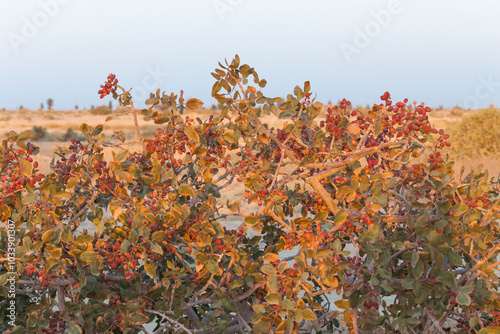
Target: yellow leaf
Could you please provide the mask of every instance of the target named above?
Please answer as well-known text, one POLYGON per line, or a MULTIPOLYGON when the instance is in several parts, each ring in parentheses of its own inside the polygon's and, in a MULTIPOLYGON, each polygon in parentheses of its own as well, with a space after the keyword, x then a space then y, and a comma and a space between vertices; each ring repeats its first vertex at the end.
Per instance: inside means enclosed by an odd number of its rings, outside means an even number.
POLYGON ((302 315, 305 320, 310 320, 312 321, 317 319, 316 315, 310 308, 306 308, 302 310, 302 315))
POLYGON ((350 307, 350 305, 348 301, 346 300, 339 300, 335 301, 335 304, 338 308, 343 309, 349 309, 350 307))
POLYGON ((201 101, 195 98, 191 98, 186 104, 186 107, 189 109, 197 109, 203 106, 204 103, 201 101))
POLYGON ((351 123, 346 128, 346 132, 349 134, 357 136, 358 135, 361 133, 361 129, 360 128, 357 124, 351 123))
POLYGON ((156 267, 153 263, 149 262, 146 262, 144 265, 144 267, 147 273, 151 276, 156 279, 158 279, 158 277, 156 271, 157 268, 156 267))
POLYGON ((188 185, 186 184, 181 184, 178 189, 180 195, 187 196, 194 196, 195 194, 194 190, 188 185))
POLYGON ((62 252, 61 248, 57 248, 53 250, 52 250, 51 254, 52 258, 57 259, 61 258, 62 252))
POLYGON ((184 130, 186 135, 188 136, 188 138, 198 143, 200 142, 200 139, 198 134, 194 127, 189 125, 186 125, 184 130))
POLYGON ((274 262, 278 260, 279 260, 279 255, 275 253, 268 253, 264 255, 264 260, 270 262, 274 262))

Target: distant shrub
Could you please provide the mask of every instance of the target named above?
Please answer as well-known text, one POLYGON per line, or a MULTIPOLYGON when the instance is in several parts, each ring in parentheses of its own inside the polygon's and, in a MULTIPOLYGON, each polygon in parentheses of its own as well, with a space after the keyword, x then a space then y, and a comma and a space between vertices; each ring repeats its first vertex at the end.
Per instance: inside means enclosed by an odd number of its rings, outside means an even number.
POLYGON ((90 112, 95 115, 108 115, 112 113, 113 111, 112 109, 107 106, 103 105, 102 106, 94 107, 96 108, 91 108, 90 112))
POLYGON ((39 126, 33 126, 31 132, 32 130, 32 135, 31 139, 35 141, 39 141, 43 139, 47 136, 47 131, 45 127, 39 126))
POLYGON ((463 115, 463 111, 459 110, 452 110, 450 114, 455 117, 462 117, 463 115))
POLYGON ((74 131, 70 128, 68 128, 66 132, 58 139, 61 141, 62 141, 66 142, 72 140, 70 139, 81 140, 79 141, 85 140, 85 136, 80 133, 74 131))
POLYGON ((450 128, 451 131, 453 144, 452 155, 457 158, 471 158, 500 156, 500 109, 491 107, 487 109, 483 109, 471 115, 464 116, 460 122, 450 128))

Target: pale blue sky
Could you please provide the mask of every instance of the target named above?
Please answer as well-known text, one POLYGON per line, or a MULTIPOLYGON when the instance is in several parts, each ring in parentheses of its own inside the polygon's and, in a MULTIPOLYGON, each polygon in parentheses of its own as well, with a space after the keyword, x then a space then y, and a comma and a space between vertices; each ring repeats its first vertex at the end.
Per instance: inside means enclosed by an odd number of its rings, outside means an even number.
POLYGON ((382 92, 389 91, 395 100, 414 99, 436 106, 486 107, 490 104, 500 105, 500 0, 471 0, 354 0, 350 1, 322 0, 299 1, 293 0, 145 0, 141 1, 115 0, 100 1, 94 0, 0 0, 0 108, 17 108, 21 104, 29 108, 36 108, 49 97, 54 99, 56 109, 72 108, 77 104, 82 108, 109 102, 109 98, 100 100, 96 91, 109 73, 115 73, 124 87, 135 87, 136 97, 143 97, 145 91, 158 87, 168 92, 184 89, 186 97, 198 97, 210 105, 213 101, 210 96, 213 79, 210 74, 220 61, 232 58, 237 52, 243 62, 250 64, 269 83, 263 92, 269 96, 284 96, 292 91, 294 86, 309 80, 320 101, 349 99, 355 104, 377 103, 382 92), (159 70, 155 77, 149 74, 159 70), (28 29, 33 24, 36 31, 28 29))

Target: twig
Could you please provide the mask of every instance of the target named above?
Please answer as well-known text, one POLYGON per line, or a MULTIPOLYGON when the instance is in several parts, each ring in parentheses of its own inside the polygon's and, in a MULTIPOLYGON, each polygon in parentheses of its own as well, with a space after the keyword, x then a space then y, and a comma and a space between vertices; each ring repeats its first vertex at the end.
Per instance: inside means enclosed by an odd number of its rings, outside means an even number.
POLYGON ((321 178, 316 175, 307 179, 307 183, 309 183, 319 194, 325 202, 330 210, 335 216, 340 210, 334 202, 331 196, 325 189, 321 184, 320 181, 321 178))
POLYGON ((198 291, 195 295, 192 296, 188 303, 189 304, 190 304, 199 296, 204 292, 206 291, 209 286, 213 284, 213 282, 212 281, 215 275, 216 274, 212 274, 209 279, 206 283, 202 288, 202 289, 198 291))
MULTIPOLYGON (((184 331, 189 334, 194 334, 194 332, 188 329, 182 324, 175 320, 171 318, 164 313, 157 311, 149 309, 144 310, 149 313, 155 314, 160 316, 164 319, 172 324, 172 325, 177 326, 184 331)), ((167 314, 173 314, 173 312, 168 312, 167 314)))
POLYGON ((64 293, 64 289, 63 289, 65 285, 63 284, 62 279, 58 279, 57 295, 58 301, 58 305, 59 309, 63 314, 65 311, 65 306, 64 301, 65 303, 64 293))
POLYGON ((476 274, 475 273, 479 267, 489 260, 499 249, 500 251, 500 242, 494 247, 493 247, 483 259, 479 261, 471 268, 457 281, 457 285, 459 285, 463 282, 467 275, 468 274, 472 273, 476 274))
POLYGON ((95 199, 99 193, 95 193, 92 198, 86 201, 86 203, 73 218, 69 220, 66 224, 69 225, 76 221, 77 219, 85 213, 89 205, 94 202, 95 199))
POLYGON ((475 311, 476 315, 479 320, 479 324, 481 328, 484 328, 484 324, 479 313, 477 309, 475 311))
MULTIPOLYGON (((283 155, 285 154, 281 155, 280 160, 276 169, 275 176, 274 174, 273 180, 269 188, 269 189, 273 189, 273 187, 277 180, 278 175, 284 159, 285 155, 283 155)), ((283 143, 284 145, 289 140, 290 136, 289 134, 283 143)))
POLYGON ((337 287, 331 287, 329 288, 325 288, 319 291, 317 291, 313 293, 312 294, 313 297, 319 295, 325 294, 330 292, 335 291, 339 288, 337 287))
POLYGON ((188 270, 192 275, 196 274, 194 272, 184 260, 178 252, 175 252, 175 254, 180 260, 186 269, 188 269, 188 270))
MULTIPOLYGON (((146 149, 146 147, 141 136, 138 122, 137 117, 137 111, 131 99, 129 99, 130 107, 130 111, 132 112, 134 121, 135 128, 137 136, 137 137, 143 148, 144 149, 146 149)), ((117 85, 124 93, 128 95, 130 91, 125 91, 122 86, 117 85)))
POLYGON ((269 209, 267 213, 275 220, 281 225, 285 228, 290 232, 294 231, 293 230, 292 227, 285 222, 279 217, 270 209, 269 209))
POLYGON ((264 286, 266 284, 262 282, 259 283, 255 284, 254 285, 251 289, 248 290, 244 293, 240 295, 235 297, 235 301, 236 301, 240 302, 250 297, 255 290, 264 286))
POLYGON ((238 319, 241 324, 248 332, 249 333, 251 333, 252 330, 251 329, 248 325, 246 321, 243 318, 239 312, 236 312, 236 315, 238 319))
POLYGON ((359 151, 361 148, 365 143, 369 134, 373 127, 373 124, 370 124, 369 128, 366 131, 363 137, 359 142, 355 150, 355 151, 359 151))
POLYGON ((357 322, 358 312, 357 308, 353 308, 355 309, 352 309, 352 320, 353 332, 354 334, 358 334, 358 329, 357 322))
POLYGON ((487 269, 488 270, 492 269, 498 266, 499 264, 500 266, 500 261, 498 261, 488 266, 487 269))
POLYGON ((425 313, 427 314, 432 321, 433 324, 440 333, 445 334, 447 333, 443 330, 443 329, 440 324, 432 313, 431 314, 427 308, 424 308, 425 313))

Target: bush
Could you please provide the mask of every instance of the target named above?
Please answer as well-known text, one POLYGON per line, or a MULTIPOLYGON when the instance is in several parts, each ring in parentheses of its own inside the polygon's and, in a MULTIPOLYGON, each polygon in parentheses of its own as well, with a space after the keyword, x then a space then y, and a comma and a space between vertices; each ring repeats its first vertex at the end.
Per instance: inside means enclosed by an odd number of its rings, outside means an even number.
POLYGON ((103 105, 101 106, 100 106, 93 108, 90 109, 90 113, 94 115, 108 115, 112 114, 113 110, 107 106, 103 105))
MULTIPOLYGON (((500 253, 499 186, 488 179, 488 174, 477 167, 464 181, 453 179, 453 163, 442 158, 441 149, 449 144, 444 133, 430 126, 427 115, 432 110, 423 104, 408 108, 407 101, 394 103, 386 92, 365 116, 351 110, 346 99, 327 111, 325 120, 316 119, 323 106, 312 98, 309 82, 297 87, 278 108, 279 98, 265 97, 260 89, 267 85, 249 65, 241 65, 238 57, 214 72, 213 96, 223 105, 220 116, 198 121, 182 116, 185 109, 194 110, 203 104, 197 99, 184 100, 182 95, 151 94, 143 118, 164 125, 153 138, 142 138, 130 95, 111 74, 100 92, 102 98, 110 93, 132 115, 142 150, 133 153, 106 139, 102 127, 80 126, 86 141, 73 140, 68 148, 60 148, 48 174, 41 175, 33 158, 38 149, 27 141, 31 133, 10 134, 0 150, 0 220, 10 222, 0 236, 0 247, 12 254, 0 266, 0 314, 8 320, 10 304, 16 306, 18 327, 10 332, 139 333, 145 324, 151 324, 159 332, 214 333, 263 332, 290 333, 329 330, 338 325, 337 316, 355 332, 382 327, 389 332, 406 331, 428 333, 440 330, 445 320, 456 319, 464 332, 489 333, 485 327, 495 323, 492 311, 499 306, 496 256, 500 253), (243 196, 222 203, 220 194, 235 186, 245 191, 243 196), (262 114, 272 114, 286 121, 277 129, 262 123, 262 114), (106 160, 102 148, 108 145, 116 148, 111 159, 106 160), (159 104, 170 107, 171 114, 161 114, 152 107, 159 104), (337 293, 336 311, 327 298, 327 293, 337 293), (242 219, 239 227, 225 227, 233 219, 242 219), (91 222, 95 230, 82 229, 82 222, 91 222), (19 278, 14 287, 8 279, 19 278)), ((0 323, 1 330, 11 331, 13 322, 0 323)))
POLYGON ((85 136, 81 134, 76 132, 70 128, 68 128, 66 132, 57 139, 60 141, 66 142, 71 140, 72 139, 83 141, 85 140, 85 136))
POLYGON ((39 141, 43 139, 47 136, 47 131, 45 127, 39 126, 33 126, 31 131, 32 133, 31 139, 35 141, 39 141))
POLYGON ((467 158, 471 159, 483 157, 500 157, 500 110, 496 108, 491 107, 489 108, 480 110, 470 115, 463 116, 460 122, 450 128, 453 145, 452 151, 453 156, 459 159, 467 158))

